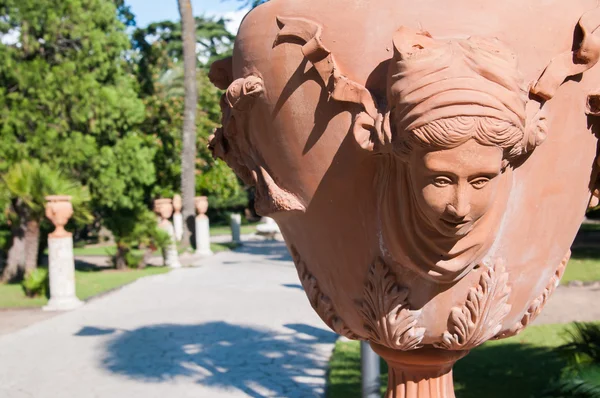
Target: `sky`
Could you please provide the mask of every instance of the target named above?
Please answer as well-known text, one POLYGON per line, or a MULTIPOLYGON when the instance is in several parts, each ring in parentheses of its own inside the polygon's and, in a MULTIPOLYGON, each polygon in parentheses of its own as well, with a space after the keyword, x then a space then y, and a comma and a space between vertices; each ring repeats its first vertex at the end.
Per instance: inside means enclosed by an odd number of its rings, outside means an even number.
MULTIPOLYGON (((179 16, 177 0, 126 0, 126 4, 130 6, 132 11, 136 17, 136 22, 138 26, 143 27, 152 22, 167 20, 178 20, 179 16)), ((227 25, 227 29, 232 33, 236 33, 242 19, 249 9, 240 10, 240 6, 244 3, 233 0, 191 0, 192 9, 195 16, 205 15, 209 16, 224 17, 231 20, 227 25)))

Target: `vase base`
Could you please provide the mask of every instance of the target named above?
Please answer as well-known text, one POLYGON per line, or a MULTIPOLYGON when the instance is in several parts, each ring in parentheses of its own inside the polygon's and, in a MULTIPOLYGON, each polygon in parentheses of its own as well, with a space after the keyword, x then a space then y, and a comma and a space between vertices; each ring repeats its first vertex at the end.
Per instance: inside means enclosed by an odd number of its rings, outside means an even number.
POLYGON ((388 388, 385 398, 455 398, 452 373, 452 368, 455 362, 468 354, 468 351, 450 351, 429 347, 408 351, 397 351, 372 343, 373 348, 388 364, 388 388))

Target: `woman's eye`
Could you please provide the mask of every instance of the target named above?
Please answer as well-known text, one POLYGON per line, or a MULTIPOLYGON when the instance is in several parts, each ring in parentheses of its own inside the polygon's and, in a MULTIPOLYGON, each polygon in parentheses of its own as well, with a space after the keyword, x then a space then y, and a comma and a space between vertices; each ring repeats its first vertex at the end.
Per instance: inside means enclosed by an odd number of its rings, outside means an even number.
POLYGON ((444 187, 450 185, 452 182, 449 178, 445 177, 437 177, 433 179, 433 184, 436 186, 440 187, 444 187))
POLYGON ((474 188, 479 189, 483 188, 489 181, 489 179, 487 178, 479 178, 474 180, 473 181, 472 179, 471 184, 474 188))

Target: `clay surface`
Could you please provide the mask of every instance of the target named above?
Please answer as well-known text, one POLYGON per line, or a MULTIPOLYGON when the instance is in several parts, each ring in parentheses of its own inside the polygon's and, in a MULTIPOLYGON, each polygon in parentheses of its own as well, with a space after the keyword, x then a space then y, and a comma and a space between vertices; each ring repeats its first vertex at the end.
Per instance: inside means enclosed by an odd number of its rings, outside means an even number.
POLYGON ((71 202, 71 196, 63 195, 52 195, 45 197, 46 201, 45 212, 46 217, 54 224, 55 229, 48 237, 55 238, 72 237, 71 233, 65 230, 65 226, 73 213, 73 208, 71 202))
POLYGON ((563 273, 569 257, 569 249, 597 185, 597 142, 599 106, 600 68, 595 66, 600 56, 600 7, 592 0, 479 1, 459 0, 450 7, 442 1, 301 1, 272 0, 249 13, 241 25, 232 58, 219 61, 211 68, 210 79, 225 92, 221 100, 224 121, 209 143, 214 155, 225 160, 244 182, 256 188, 256 211, 276 220, 292 254, 311 305, 333 330, 350 338, 370 340, 392 367, 388 396, 451 397, 451 364, 485 341, 514 335, 528 325, 542 310, 563 273), (428 371, 417 371, 425 360, 428 371))

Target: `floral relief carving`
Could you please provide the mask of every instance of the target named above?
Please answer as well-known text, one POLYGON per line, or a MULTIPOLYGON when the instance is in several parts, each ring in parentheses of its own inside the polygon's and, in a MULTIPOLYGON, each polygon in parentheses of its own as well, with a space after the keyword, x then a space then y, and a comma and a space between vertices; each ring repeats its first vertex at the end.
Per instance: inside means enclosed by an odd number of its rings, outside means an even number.
POLYGON ((410 310, 408 301, 409 289, 398 285, 395 276, 382 259, 377 259, 370 268, 367 280, 364 289, 361 312, 365 323, 364 326, 368 333, 368 339, 378 344, 404 351, 419 348, 424 337, 425 329, 416 327, 420 311, 410 310))
POLYGON ((509 330, 494 337, 495 339, 511 337, 517 335, 526 327, 534 321, 541 312, 547 301, 554 292, 558 285, 563 275, 572 252, 569 250, 561 262, 545 288, 541 295, 536 298, 530 305, 520 321, 509 330))
POLYGON ((502 262, 497 260, 496 263, 484 270, 480 278, 478 286, 470 288, 465 304, 459 307, 453 307, 448 321, 449 329, 443 333, 441 342, 434 344, 436 347, 449 350, 469 350, 485 342, 497 334, 502 326, 502 322, 510 310, 511 306, 507 302, 511 290, 507 283, 508 275, 502 262))
POLYGON ((301 258, 296 248, 291 246, 291 253, 297 268, 298 274, 302 285, 305 291, 311 305, 324 322, 333 330, 340 335, 356 340, 361 339, 361 337, 351 331, 337 314, 330 298, 322 292, 315 277, 308 271, 305 263, 301 258))

